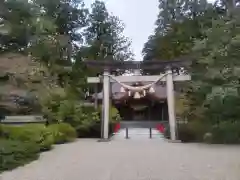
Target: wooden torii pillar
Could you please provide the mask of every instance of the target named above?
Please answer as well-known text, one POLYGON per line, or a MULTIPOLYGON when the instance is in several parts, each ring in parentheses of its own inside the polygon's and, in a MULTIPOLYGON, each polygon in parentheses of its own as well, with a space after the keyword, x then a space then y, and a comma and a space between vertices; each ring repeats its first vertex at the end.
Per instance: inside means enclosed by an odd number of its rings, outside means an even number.
POLYGON ((102 121, 103 125, 103 140, 108 140, 109 136, 109 121, 110 111, 109 113, 110 105, 110 82, 109 71, 105 69, 103 75, 103 103, 102 107, 103 107, 102 111, 103 117, 102 121))
POLYGON ((171 69, 172 68, 167 68, 166 71, 167 74, 166 79, 166 87, 167 95, 168 113, 169 120, 170 134, 171 140, 174 141, 177 139, 176 134, 176 121, 175 104, 174 86, 173 79, 173 73, 171 69))

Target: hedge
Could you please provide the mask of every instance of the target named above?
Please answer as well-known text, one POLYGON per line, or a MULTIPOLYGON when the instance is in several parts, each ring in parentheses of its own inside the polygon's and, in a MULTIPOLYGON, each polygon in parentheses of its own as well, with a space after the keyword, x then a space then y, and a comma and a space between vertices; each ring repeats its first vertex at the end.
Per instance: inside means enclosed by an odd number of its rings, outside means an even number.
POLYGON ((209 130, 210 125, 201 122, 196 120, 196 121, 189 122, 186 124, 179 124, 177 129, 178 139, 182 141, 183 142, 203 142, 204 140, 204 134, 208 132, 209 130))
POLYGON ((16 126, 8 126, 6 125, 2 127, 4 129, 2 130, 5 137, 6 138, 12 140, 26 142, 32 142, 38 145, 39 146, 41 151, 45 151, 51 149, 52 145, 54 142, 53 136, 51 132, 45 125, 39 124, 28 124, 30 125, 16 126))
POLYGON ((208 137, 206 137, 206 134, 204 141, 208 143, 219 144, 240 144, 240 122, 223 121, 213 126, 208 133, 208 137))
POLYGON ((0 172, 7 170, 10 170, 14 168, 25 164, 29 162, 38 158, 40 152, 50 150, 53 144, 57 144, 62 143, 73 141, 77 135, 75 129, 68 124, 62 123, 54 124, 46 127, 45 125, 39 124, 33 124, 18 126, 4 125, 0 125, 0 156, 1 154, 0 161, 0 172))
POLYGON ((32 161, 37 159, 39 156, 39 150, 40 152, 39 146, 32 142, 26 142, 16 141, 4 139, 0 139, 0 152, 1 156, 0 161, 0 173, 4 171, 13 169, 19 166, 21 166, 32 161))
POLYGON ((77 136, 77 134, 74 128, 70 125, 66 123, 60 123, 58 124, 53 124, 48 126, 48 128, 52 133, 55 145, 56 144, 60 144, 68 142, 72 142, 77 136))
MULTIPOLYGON (((186 124, 183 124, 179 125, 177 131, 179 141, 180 140, 183 142, 201 142, 215 144, 240 144, 240 122, 234 121, 221 121, 217 124, 210 124, 205 122, 197 121, 193 121, 186 124)), ((170 138, 170 135, 169 126, 164 133, 165 138, 170 138)))

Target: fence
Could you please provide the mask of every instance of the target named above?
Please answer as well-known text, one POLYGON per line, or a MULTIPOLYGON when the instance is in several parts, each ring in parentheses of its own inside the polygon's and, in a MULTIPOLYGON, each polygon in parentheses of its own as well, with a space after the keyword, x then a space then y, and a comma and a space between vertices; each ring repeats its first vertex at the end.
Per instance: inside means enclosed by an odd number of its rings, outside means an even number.
MULTIPOLYGON (((158 131, 162 133, 166 130, 170 131, 169 130, 169 122, 167 121, 122 121, 119 123, 119 127, 117 129, 118 132, 121 129, 125 129, 126 139, 129 139, 129 129, 136 128, 140 128, 149 129, 149 137, 151 140, 153 133, 153 129, 157 129, 158 131), (160 129, 163 128, 165 129, 160 129)), ((179 125, 188 123, 186 122, 188 121, 180 120, 182 119, 177 119, 176 124, 176 135, 178 138, 178 133, 179 125)), ((169 131, 169 135, 170 137, 170 133, 169 131)), ((114 133, 117 134, 117 132, 114 133)))

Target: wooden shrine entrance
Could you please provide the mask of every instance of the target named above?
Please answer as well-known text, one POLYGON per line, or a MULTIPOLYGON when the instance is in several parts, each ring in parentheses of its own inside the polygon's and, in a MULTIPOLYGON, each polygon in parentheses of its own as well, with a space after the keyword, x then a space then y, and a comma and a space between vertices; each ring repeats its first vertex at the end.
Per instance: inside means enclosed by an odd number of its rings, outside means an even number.
POLYGON ((139 99, 135 99, 134 97, 130 97, 126 99, 121 99, 117 101, 116 100, 112 100, 112 105, 116 108, 117 108, 121 117, 122 121, 168 121, 168 110, 167 103, 166 99, 158 99, 154 97, 149 97, 147 94, 146 96, 139 99))
MULTIPOLYGON (((102 68, 103 72, 102 76, 98 77, 88 77, 87 82, 95 84, 102 83, 103 87, 102 95, 102 111, 103 135, 102 140, 108 140, 109 136, 109 111, 111 100, 114 98, 112 90, 115 82, 119 87, 117 96, 122 95, 117 101, 128 102, 131 100, 138 102, 137 105, 141 105, 140 101, 145 99, 146 100, 153 98, 158 98, 164 100, 167 105, 167 115, 169 122, 171 140, 176 140, 176 126, 175 105, 174 82, 181 81, 186 81, 190 80, 190 76, 183 71, 184 67, 189 64, 183 61, 176 61, 164 62, 154 61, 139 63, 141 62, 128 62, 94 61, 86 61, 86 65, 93 67, 102 68), (129 69, 134 70, 135 73, 131 76, 123 76, 125 75, 117 76, 111 75, 110 71, 111 72, 123 69, 121 70, 129 69), (141 75, 140 70, 144 69, 154 69, 159 71, 159 75, 141 75), (165 96, 157 95, 156 91, 160 86, 165 92, 165 96)), ((152 113, 150 112, 154 110, 155 106, 147 105, 149 107, 145 107, 149 111, 144 111, 136 110, 131 112, 133 113, 128 112, 129 119, 124 120, 144 120, 146 118, 153 120, 149 118, 152 113)), ((95 103, 96 107, 98 100, 96 91, 95 103)), ((133 108, 142 108, 144 107, 135 106, 133 108)), ((115 105, 118 109, 117 103, 115 105)), ((155 109, 156 112, 159 109, 155 109)), ((161 106, 157 106, 157 108, 161 106)))

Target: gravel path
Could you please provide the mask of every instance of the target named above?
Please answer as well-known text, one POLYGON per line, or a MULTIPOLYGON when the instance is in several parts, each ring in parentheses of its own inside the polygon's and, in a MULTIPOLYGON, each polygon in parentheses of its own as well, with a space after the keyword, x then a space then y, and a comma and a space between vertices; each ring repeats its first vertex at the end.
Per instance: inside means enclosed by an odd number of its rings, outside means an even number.
POLYGON ((72 143, 58 146, 51 151, 41 154, 40 159, 32 163, 9 172, 2 173, 0 180, 240 180, 240 146, 205 145, 195 144, 190 144, 170 143, 155 139, 151 140, 117 140, 105 143, 96 142, 96 140, 83 139, 72 143))

